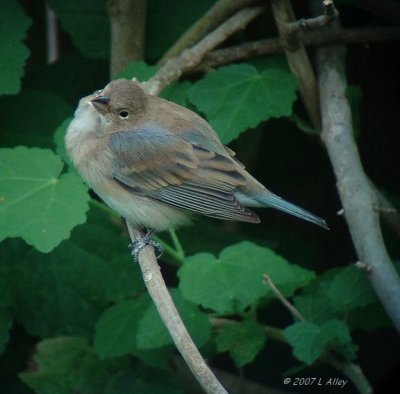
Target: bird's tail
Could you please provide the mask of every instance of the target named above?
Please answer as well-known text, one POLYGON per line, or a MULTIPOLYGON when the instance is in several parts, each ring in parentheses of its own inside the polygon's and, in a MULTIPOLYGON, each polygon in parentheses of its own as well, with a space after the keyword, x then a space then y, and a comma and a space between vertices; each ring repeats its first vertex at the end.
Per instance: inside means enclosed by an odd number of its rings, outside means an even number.
POLYGON ((326 229, 330 229, 329 228, 325 220, 305 210, 294 204, 287 201, 276 195, 271 193, 260 196, 254 197, 261 205, 268 207, 274 208, 290 214, 320 226, 326 229))

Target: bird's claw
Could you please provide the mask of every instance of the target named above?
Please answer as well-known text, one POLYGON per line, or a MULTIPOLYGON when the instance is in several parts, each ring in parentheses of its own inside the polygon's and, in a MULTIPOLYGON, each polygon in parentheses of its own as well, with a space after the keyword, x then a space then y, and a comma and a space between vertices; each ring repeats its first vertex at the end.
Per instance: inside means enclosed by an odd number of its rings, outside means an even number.
POLYGON ((162 255, 163 251, 163 247, 158 243, 154 241, 151 237, 151 231, 144 236, 143 237, 132 242, 129 246, 132 250, 131 253, 133 257, 135 262, 138 262, 139 254, 142 249, 147 246, 152 246, 154 249, 157 260, 162 255))

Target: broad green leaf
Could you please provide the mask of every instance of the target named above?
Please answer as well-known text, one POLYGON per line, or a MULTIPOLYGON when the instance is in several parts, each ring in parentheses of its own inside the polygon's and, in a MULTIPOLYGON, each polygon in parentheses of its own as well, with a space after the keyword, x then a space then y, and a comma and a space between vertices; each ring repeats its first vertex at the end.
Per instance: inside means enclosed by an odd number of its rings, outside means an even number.
POLYGON ((266 338, 265 328, 259 323, 251 321, 246 321, 241 323, 226 325, 219 330, 216 339, 216 343, 218 352, 223 352, 228 351, 234 360, 237 367, 241 367, 253 361, 264 345, 266 338))
POLYGON ((88 222, 84 225, 76 227, 72 233, 71 242, 83 251, 88 253, 101 259, 101 263, 96 266, 94 271, 98 273, 99 277, 97 281, 100 287, 99 290, 107 300, 118 301, 140 294, 145 288, 143 281, 142 274, 138 265, 134 263, 130 251, 128 247, 129 239, 126 235, 122 234, 121 227, 111 223, 109 218, 97 209, 93 208, 88 215, 88 222), (101 219, 102 223, 94 223, 97 218, 101 219))
MULTIPOLYGON (((16 318, 30 334, 43 338, 49 336, 72 334, 90 337, 93 331, 98 318, 111 301, 123 299, 129 294, 134 294, 142 289, 142 284, 136 284, 139 277, 131 263, 127 266, 116 259, 112 261, 102 258, 81 248, 69 240, 64 242, 52 252, 48 254, 43 254, 32 250, 15 261, 10 260, 8 248, 16 241, 12 240, 3 243, 0 252, 1 259, 6 261, 13 276, 9 278, 12 289, 13 307, 16 318), (127 276, 121 280, 123 275, 127 276)), ((110 242, 110 248, 114 243, 110 242)))
POLYGON ((86 218, 85 214, 88 209, 88 197, 87 189, 76 174, 61 174, 63 164, 59 157, 49 150, 34 148, 18 147, 13 149, 0 149, 0 240, 9 237, 21 237, 28 243, 44 253, 51 251, 63 240, 68 238, 73 227, 84 222, 86 218))
POLYGON ((116 75, 115 79, 122 78, 131 79, 136 78, 139 82, 147 81, 150 77, 154 75, 157 70, 157 67, 148 65, 142 61, 135 61, 127 64, 124 70, 120 72, 116 75))
POLYGON ((160 348, 147 350, 141 349, 135 349, 135 354, 145 365, 153 368, 165 370, 169 370, 170 366, 170 362, 175 350, 172 345, 160 348))
POLYGON ((74 43, 82 53, 91 58, 108 58, 110 50, 110 27, 109 18, 107 14, 106 7, 107 0, 87 0, 83 2, 79 0, 71 0, 67 1, 59 0, 50 0, 50 5, 61 21, 62 26, 71 37, 74 43))
POLYGON ((249 128, 254 128, 261 122, 273 117, 289 116, 292 112, 292 107, 296 97, 296 83, 294 77, 285 70, 272 68, 259 73, 255 67, 248 64, 224 66, 212 73, 208 73, 203 79, 194 84, 188 93, 189 99, 201 112, 205 114, 213 127, 223 142, 227 143, 234 139, 242 132, 249 128))
POLYGON ((317 285, 311 290, 299 296, 295 296, 294 301, 295 306, 305 318, 308 321, 315 323, 321 323, 334 317, 336 311, 333 307, 330 299, 327 295, 323 284, 321 285, 317 285))
POLYGON ((193 302, 221 313, 242 311, 261 297, 265 296, 274 297, 262 280, 263 273, 267 273, 285 296, 291 296, 295 290, 308 284, 316 276, 313 272, 289 263, 282 257, 267 248, 261 247, 249 242, 243 242, 225 248, 220 254, 219 259, 208 253, 200 253, 188 258, 178 272, 180 279, 180 288, 184 297, 193 302))
POLYGON ((36 90, 38 91, 24 91, 20 94, 16 96, 6 97, 0 97, 0 117, 2 121, 0 128, 0 140, 2 146, 14 146, 21 145, 48 148, 53 148, 53 133, 57 126, 68 116, 72 114, 73 108, 69 105, 57 94, 53 92, 36 90))
POLYGON ((96 355, 88 345, 85 339, 78 337, 56 337, 58 338, 45 339, 37 345, 36 353, 33 357, 33 364, 34 368, 30 368, 30 372, 24 372, 19 375, 22 380, 38 394, 65 394, 76 393, 95 394, 103 392, 104 388, 109 384, 116 375, 129 368, 129 363, 124 359, 105 361, 100 361, 96 355))
POLYGON ((2 0, 0 3, 0 54, 0 94, 15 94, 19 92, 22 78, 24 73, 25 62, 29 54, 29 50, 22 42, 25 38, 27 30, 32 22, 30 18, 26 16, 23 8, 17 0, 2 0))
POLYGON ((96 330, 94 340, 94 348, 101 358, 105 359, 135 352, 137 348, 137 341, 136 334, 140 320, 149 306, 150 300, 146 297, 142 297, 136 300, 128 300, 120 302, 105 311, 99 320, 96 326, 96 330))
POLYGON ((162 56, 186 30, 212 6, 215 0, 204 0, 200 1, 194 0, 167 1, 163 0, 153 0, 148 2, 146 30, 147 43, 146 48, 146 56, 153 62, 162 56))
POLYGON ((304 362, 309 365, 313 364, 328 348, 333 348, 337 351, 341 350, 348 358, 353 358, 355 354, 356 348, 352 342, 348 327, 343 321, 332 319, 320 325, 306 322, 298 322, 288 327, 284 331, 284 335, 292 347, 294 356, 299 360, 304 362))
POLYGON ((359 307, 374 303, 377 299, 368 281, 364 272, 352 265, 350 265, 340 271, 332 280, 327 283, 325 288, 327 296, 328 296, 333 307, 339 311, 346 312, 359 307))
MULTIPOLYGON (((94 346, 99 355, 103 358, 118 356, 130 353, 141 355, 142 350, 146 350, 162 348, 173 343, 171 338, 160 318, 153 303, 146 294, 135 301, 131 300, 123 301, 108 309, 100 319, 97 325, 94 346)), ((198 346, 202 346, 209 338, 211 334, 211 327, 207 317, 203 313, 199 312, 197 307, 189 302, 184 300, 176 290, 171 291, 175 303, 180 314, 188 330, 198 346)))
MULTIPOLYGON (((182 298, 180 292, 176 289, 170 289, 171 295, 181 317, 192 338, 198 347, 202 347, 208 340, 211 334, 211 326, 207 316, 203 313, 199 311, 196 305, 182 298)), ((150 303, 149 307, 140 320, 137 332, 137 345, 139 349, 156 349, 173 343, 171 338, 160 317, 153 303, 150 303)))
POLYGON ((6 309, 0 308, 0 354, 2 354, 7 343, 8 343, 9 337, 9 332, 12 326, 13 321, 12 316, 10 311, 6 309))
POLYGON ((192 86, 191 82, 187 81, 181 82, 175 82, 168 86, 161 92, 160 97, 170 101, 174 102, 179 105, 186 107, 190 106, 189 105, 187 97, 187 93, 191 86, 192 86))

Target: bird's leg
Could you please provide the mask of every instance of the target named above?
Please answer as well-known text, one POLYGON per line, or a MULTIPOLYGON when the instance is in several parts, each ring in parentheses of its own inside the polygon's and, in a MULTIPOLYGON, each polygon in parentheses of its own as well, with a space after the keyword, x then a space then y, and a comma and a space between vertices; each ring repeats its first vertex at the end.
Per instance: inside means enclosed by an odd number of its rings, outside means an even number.
POLYGON ((135 262, 139 262, 138 261, 139 254, 142 249, 147 246, 151 246, 154 248, 156 257, 157 259, 162 255, 163 251, 163 249, 161 245, 153 240, 151 237, 153 235, 154 231, 155 230, 150 230, 141 238, 136 240, 132 242, 129 246, 132 250, 131 253, 133 257, 135 262))

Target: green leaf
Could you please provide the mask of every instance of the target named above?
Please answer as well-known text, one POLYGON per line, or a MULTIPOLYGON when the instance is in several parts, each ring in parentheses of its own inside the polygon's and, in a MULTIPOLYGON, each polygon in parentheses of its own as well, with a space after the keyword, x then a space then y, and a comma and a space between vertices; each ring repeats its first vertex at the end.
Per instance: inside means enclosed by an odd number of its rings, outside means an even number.
POLYGON ((346 350, 345 355, 349 358, 353 358, 355 354, 356 348, 352 342, 348 327, 343 321, 332 319, 320 325, 306 322, 298 322, 288 327, 284 331, 284 335, 293 348, 293 355, 299 360, 304 362, 309 365, 313 364, 329 347, 334 347, 336 351, 342 347, 346 350))
POLYGON ((197 254, 188 258, 178 272, 182 294, 186 299, 221 313, 241 311, 264 296, 274 297, 268 288, 262 281, 262 276, 265 272, 270 275, 275 284, 285 296, 291 296, 295 290, 308 284, 316 276, 313 272, 289 263, 270 249, 261 247, 249 242, 243 242, 228 247, 223 250, 218 258, 206 253, 197 254))
MULTIPOLYGON (((106 311, 100 319, 96 327, 96 333, 94 343, 95 349, 102 358, 113 357, 131 353, 141 355, 142 351, 160 348, 173 343, 171 338, 160 318, 154 305, 147 294, 134 301, 130 300, 121 302, 110 308, 106 311)), ((188 330, 198 346, 202 346, 209 338, 211 334, 211 327, 207 317, 198 311, 197 307, 189 302, 184 300, 176 290, 171 291, 175 303, 180 314, 188 330)))
MULTIPOLYGON (((48 254, 39 253, 32 249, 24 253, 15 253, 14 250, 23 250, 23 244, 16 240, 9 240, 0 244, 0 258, 4 263, 1 268, 1 274, 7 276, 11 293, 11 299, 10 303, 17 319, 31 335, 42 337, 70 334, 90 337, 98 318, 111 301, 117 301, 143 290, 143 283, 137 284, 139 275, 131 262, 125 265, 123 258, 110 260, 103 259, 95 253, 86 251, 69 240, 64 242, 52 252, 48 254)), ((108 243, 112 247, 114 242, 108 243)))
POLYGON ((134 301, 132 300, 122 301, 106 310, 99 320, 96 326, 96 330, 94 340, 94 348, 101 358, 106 358, 120 356, 126 354, 133 353, 137 347, 136 342, 136 333, 139 321, 145 312, 149 305, 149 298, 142 297, 134 301))
MULTIPOLYGON (((198 347, 202 347, 208 340, 211 334, 211 325, 206 315, 200 312, 195 304, 185 300, 177 289, 169 289, 175 305, 184 323, 192 338, 198 347)), ((157 311, 155 305, 151 303, 141 319, 138 326, 137 335, 137 345, 139 349, 153 349, 162 347, 173 343, 171 338, 157 311)))
POLYGON ((187 93, 192 85, 189 81, 184 81, 182 82, 175 82, 168 86, 161 92, 160 97, 170 101, 174 102, 179 105, 186 107, 190 105, 187 98, 187 93))
POLYGON ((19 374, 21 379, 38 394, 66 394, 75 393, 96 394, 102 392, 112 378, 130 366, 125 360, 120 360, 100 361, 96 355, 88 346, 85 339, 77 337, 56 337, 58 338, 46 339, 37 345, 37 350, 33 358, 33 364, 34 368, 30 368, 30 371, 19 374))
POLYGON ((110 27, 109 18, 106 11, 106 6, 107 0, 87 0, 83 2, 79 0, 71 0, 67 1, 59 0, 50 0, 50 6, 61 20, 61 24, 65 31, 69 33, 74 43, 82 53, 91 58, 108 58, 110 50, 110 27))
POLYGON ((0 3, 0 54, 0 94, 14 94, 19 92, 24 71, 25 62, 29 54, 29 49, 21 42, 25 39, 27 30, 32 22, 30 18, 26 16, 23 8, 17 0, 2 0, 0 3))
POLYGON ((216 338, 216 343, 218 352, 224 352, 228 350, 236 365, 239 368, 253 361, 264 345, 266 339, 266 335, 264 327, 256 322, 252 321, 247 321, 237 324, 228 324, 221 328, 216 338))
POLYGON ((0 240, 9 237, 21 237, 29 244, 34 246, 42 252, 48 252, 55 248, 62 240, 68 238, 73 227, 86 221, 85 213, 88 209, 88 197, 87 188, 75 174, 66 174, 60 175, 63 167, 62 160, 51 151, 37 148, 18 147, 13 149, 0 149, 0 216, 1 220, 0 235, 0 240))
POLYGON ((321 323, 332 318, 335 314, 336 310, 332 306, 330 298, 326 295, 326 289, 324 288, 325 282, 321 285, 314 286, 314 288, 299 296, 294 296, 294 304, 295 306, 305 318, 308 321, 315 323, 321 323))
POLYGON ((71 115, 73 108, 64 101, 58 94, 47 91, 24 91, 17 96, 5 97, 0 97, 0 117, 2 121, 0 129, 0 139, 3 146, 14 146, 19 145, 32 146, 46 148, 53 148, 53 134, 55 129, 66 117, 71 115))
POLYGON ((174 346, 166 346, 166 347, 154 349, 147 350, 141 349, 135 349, 135 355, 147 366, 158 369, 166 370, 170 370, 170 363, 171 359, 174 354, 174 346))
POLYGON ((215 0, 204 0, 200 1, 188 0, 173 1, 157 0, 148 1, 146 32, 147 41, 146 50, 146 54, 150 59, 152 63, 163 55, 186 30, 214 4, 215 0))
POLYGON ((254 128, 261 122, 273 117, 289 116, 292 112, 292 107, 296 97, 296 83, 294 78, 291 74, 284 70, 272 68, 259 73, 255 67, 248 64, 224 66, 212 73, 208 73, 203 79, 193 85, 188 94, 190 100, 200 111, 204 113, 223 142, 227 143, 234 139, 242 132, 249 128, 254 128))
POLYGON ((132 79, 135 78, 141 82, 146 81, 157 72, 157 67, 148 65, 142 61, 134 61, 129 63, 128 63, 124 70, 117 74, 115 79, 120 78, 132 79))
POLYGON ((368 281, 364 272, 351 264, 343 269, 325 285, 326 293, 333 307, 339 311, 346 312, 359 307, 374 303, 377 299, 368 281))

